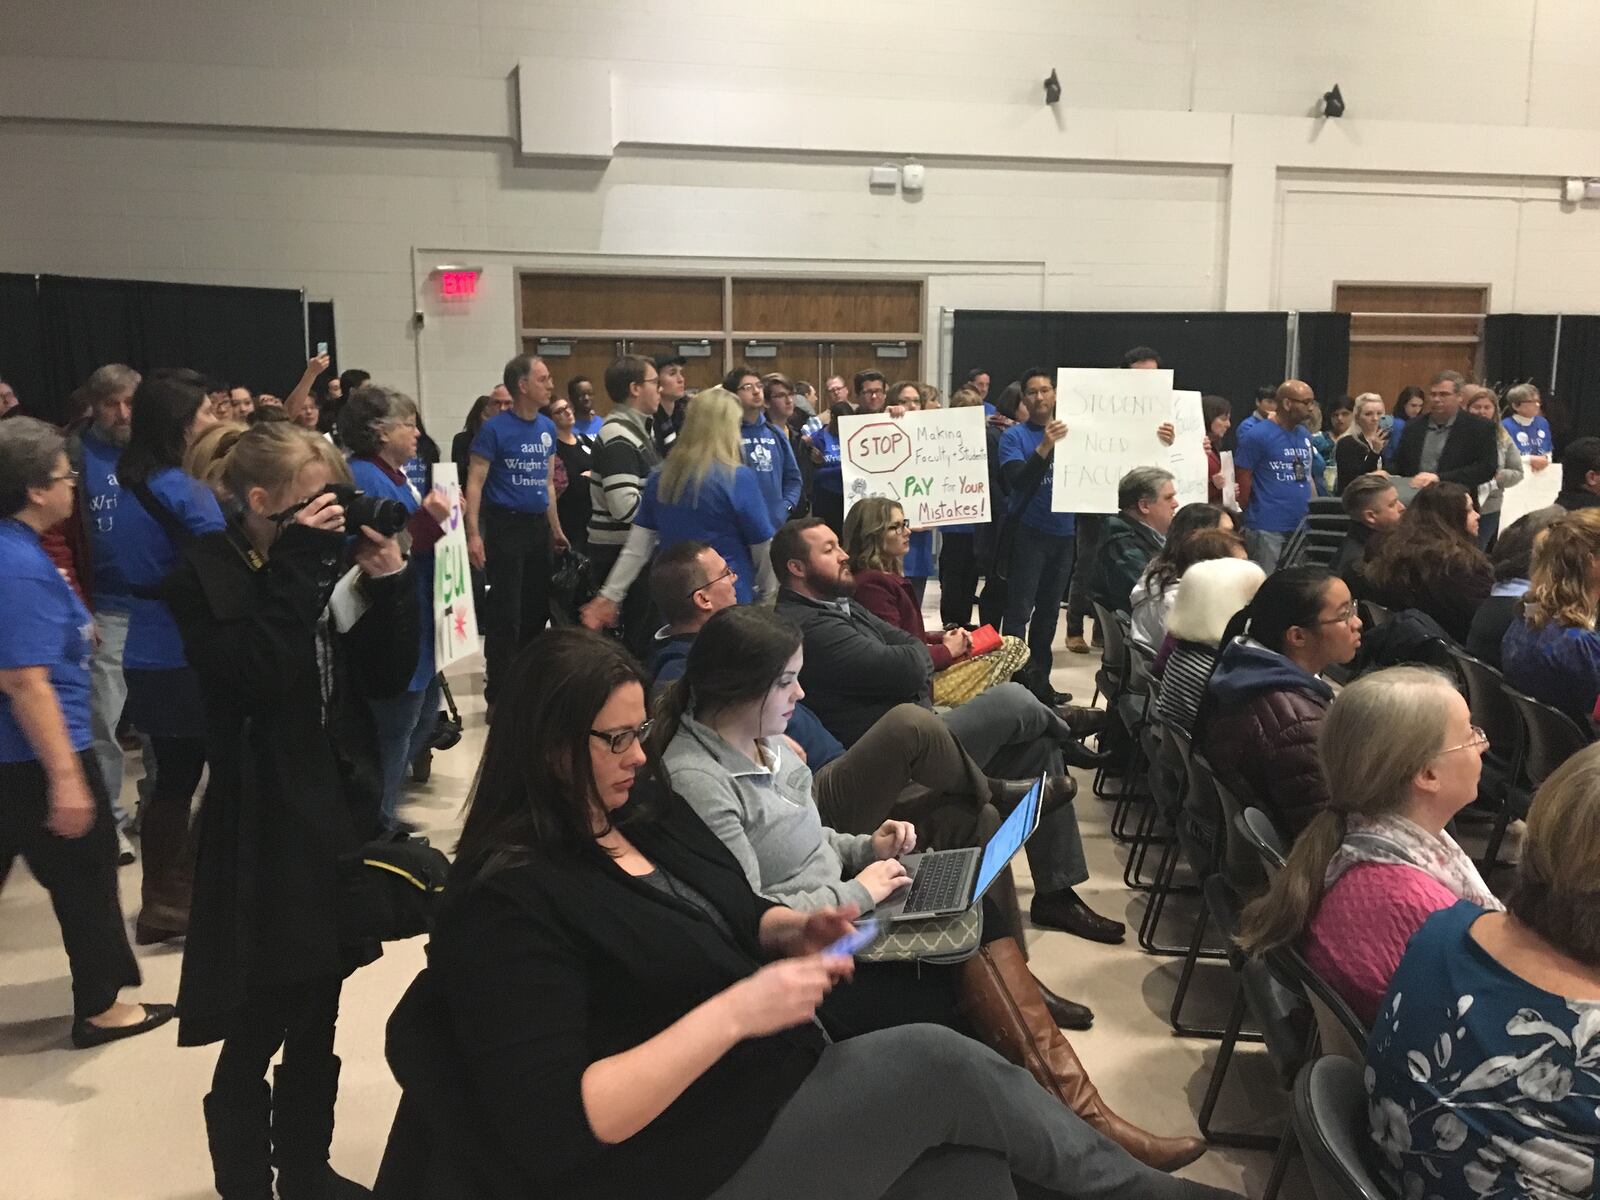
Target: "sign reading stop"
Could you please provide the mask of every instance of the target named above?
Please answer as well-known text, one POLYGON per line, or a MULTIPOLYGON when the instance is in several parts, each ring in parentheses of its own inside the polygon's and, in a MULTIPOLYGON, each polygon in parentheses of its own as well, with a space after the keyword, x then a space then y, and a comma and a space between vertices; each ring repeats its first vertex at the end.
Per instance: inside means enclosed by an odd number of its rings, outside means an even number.
POLYGON ((912 447, 910 436, 891 419, 865 425, 852 432, 845 441, 844 453, 858 470, 869 473, 883 473, 897 470, 911 458, 912 447))

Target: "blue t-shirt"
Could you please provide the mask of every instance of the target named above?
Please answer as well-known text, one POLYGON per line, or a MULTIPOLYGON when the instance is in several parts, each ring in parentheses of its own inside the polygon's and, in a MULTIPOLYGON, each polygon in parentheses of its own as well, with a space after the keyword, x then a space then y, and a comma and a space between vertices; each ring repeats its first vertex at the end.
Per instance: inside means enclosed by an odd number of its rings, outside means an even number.
POLYGON ((770 541, 779 526, 773 522, 755 476, 748 467, 714 470, 703 480, 697 494, 687 491, 671 504, 657 499, 662 467, 654 468, 646 481, 634 523, 659 534, 659 551, 685 541, 699 540, 713 547, 737 573, 736 592, 739 604, 751 603, 756 572, 748 547, 770 541))
POLYGON ((786 522, 790 512, 799 501, 801 480, 797 464, 786 435, 775 428, 762 414, 754 422, 741 423, 741 437, 745 464, 754 473, 775 529, 786 522))
POLYGON ((554 450, 556 431, 554 423, 542 412, 531 420, 524 420, 513 410, 507 410, 486 421, 470 446, 471 455, 488 460, 489 467, 482 498, 485 502, 503 508, 525 513, 543 514, 548 508, 547 483, 550 457, 554 450))
POLYGON ((1250 496, 1245 518, 1249 528, 1271 532, 1292 532, 1306 515, 1312 493, 1313 453, 1310 435, 1302 424, 1288 431, 1274 421, 1262 421, 1242 432, 1235 455, 1236 466, 1252 472, 1250 496))
POLYGON ((1579 627, 1561 625, 1551 622, 1535 630, 1519 615, 1508 624, 1501 643, 1501 667, 1506 683, 1524 693, 1564 711, 1584 729, 1600 695, 1600 633, 1579 627))
MULTIPOLYGON (((1016 493, 1009 498, 1010 512, 1020 512, 1022 524, 1043 533, 1055 536, 1071 536, 1075 530, 1075 519, 1072 514, 1052 512, 1053 478, 1053 464, 1047 463, 1043 480, 1030 498, 1016 493)), ((1017 462, 1027 463, 1044 439, 1044 428, 1030 422, 1015 423, 1003 432, 1000 439, 1000 463, 1017 462)))
MULTIPOLYGON (((37 533, 18 520, 0 520, 0 578, 5 579, 6 611, 0 622, 0 671, 44 666, 61 708, 73 749, 80 751, 90 746, 90 662, 93 650, 93 619, 41 547, 37 533)), ((27 762, 39 757, 12 714, 10 698, 0 692, 0 762, 27 762)))
POLYGON ((1392 463, 1399 446, 1402 433, 1407 422, 1403 417, 1394 416, 1389 438, 1382 453, 1382 460, 1386 463, 1392 463))
POLYGON ((998 410, 996 406, 984 400, 982 404, 986 419, 994 416, 998 414, 998 410))
POLYGON ((425 494, 430 488, 429 478, 431 471, 430 464, 420 456, 413 456, 404 466, 403 471, 411 487, 415 488, 419 494, 425 494))
POLYGON ((590 437, 597 437, 603 423, 604 419, 599 413, 592 413, 587 421, 574 419, 574 433, 590 437))
POLYGON ((930 530, 913 531, 910 536, 910 546, 902 565, 903 575, 908 578, 928 578, 935 574, 933 547, 934 531, 930 530))
MULTIPOLYGON (((131 589, 156 589, 177 564, 180 552, 164 528, 150 515, 132 492, 124 489, 125 502, 119 505, 117 527, 124 573, 131 589)), ((131 600, 129 629, 122 662, 125 668, 156 670, 181 668, 187 665, 182 640, 174 620, 163 602, 134 595, 131 600)), ((205 485, 176 468, 163 468, 145 481, 158 502, 195 536, 221 531, 226 525, 216 496, 205 485)))
POLYGON ((1594 1191, 1596 1147, 1600 1144, 1600 1112, 1596 1105, 1596 1056, 1600 1051, 1600 1001, 1564 997, 1534 986, 1496 960, 1470 934, 1485 910, 1467 900, 1432 914, 1411 937, 1371 1030, 1367 1050, 1369 1161, 1393 1194, 1443 1200, 1539 1197, 1543 1200, 1590 1200, 1594 1191))
MULTIPOLYGON (((412 570, 420 615, 420 643, 416 669, 407 687, 407 691, 420 691, 427 687, 435 673, 433 600, 434 554, 429 550, 425 552, 414 552, 412 570)), ((349 465, 356 486, 371 496, 396 500, 403 505, 408 513, 415 513, 420 506, 419 496, 410 481, 403 485, 395 482, 375 463, 361 459, 353 459, 349 465)))
POLYGON ((824 426, 810 436, 811 444, 821 452, 823 461, 815 466, 812 479, 813 489, 842 494, 841 446, 832 429, 824 426))
POLYGON ((1543 415, 1537 415, 1527 427, 1519 424, 1514 417, 1509 416, 1503 419, 1502 424, 1522 456, 1550 456, 1553 452, 1553 439, 1548 421, 1543 415))
POLYGON ((128 611, 131 601, 128 584, 120 561, 120 548, 116 524, 119 508, 124 504, 137 504, 132 497, 125 498, 116 476, 117 463, 123 448, 98 437, 90 429, 82 435, 82 473, 80 483, 80 501, 89 535, 93 572, 92 596, 96 609, 128 611))

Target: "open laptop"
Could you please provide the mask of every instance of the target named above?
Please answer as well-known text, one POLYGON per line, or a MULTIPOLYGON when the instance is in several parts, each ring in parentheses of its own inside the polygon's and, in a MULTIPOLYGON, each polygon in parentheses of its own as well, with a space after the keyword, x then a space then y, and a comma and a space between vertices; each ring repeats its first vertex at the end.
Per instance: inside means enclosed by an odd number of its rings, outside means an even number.
POLYGON ((1044 781, 1041 775, 983 848, 972 847, 905 855, 899 859, 913 879, 909 886, 874 908, 873 915, 884 921, 895 922, 960 913, 978 901, 1039 825, 1044 781))

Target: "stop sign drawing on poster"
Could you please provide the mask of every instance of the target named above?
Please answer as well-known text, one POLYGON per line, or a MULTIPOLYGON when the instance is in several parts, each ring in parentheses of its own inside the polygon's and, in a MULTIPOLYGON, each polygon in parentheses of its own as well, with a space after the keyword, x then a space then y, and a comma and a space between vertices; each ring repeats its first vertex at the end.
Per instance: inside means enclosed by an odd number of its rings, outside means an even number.
POLYGON ((954 524, 981 523, 989 520, 987 445, 982 408, 911 412, 899 417, 879 415, 844 417, 839 420, 842 477, 847 510, 855 501, 868 497, 885 497, 898 502, 913 525, 920 528, 954 524))

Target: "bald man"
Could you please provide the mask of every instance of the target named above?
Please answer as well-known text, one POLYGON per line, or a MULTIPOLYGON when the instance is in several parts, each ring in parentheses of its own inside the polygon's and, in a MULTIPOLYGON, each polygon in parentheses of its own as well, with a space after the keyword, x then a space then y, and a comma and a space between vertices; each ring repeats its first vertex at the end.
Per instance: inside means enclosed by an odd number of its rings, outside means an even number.
POLYGON ((1235 455, 1238 502, 1245 512, 1245 539, 1251 559, 1270 574, 1277 566, 1285 541, 1306 516, 1313 493, 1311 436, 1303 423, 1314 399, 1313 389, 1301 380, 1287 380, 1275 390, 1275 410, 1271 417, 1241 431, 1235 455))

